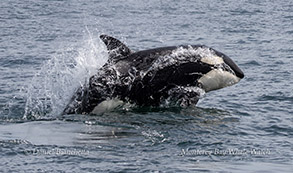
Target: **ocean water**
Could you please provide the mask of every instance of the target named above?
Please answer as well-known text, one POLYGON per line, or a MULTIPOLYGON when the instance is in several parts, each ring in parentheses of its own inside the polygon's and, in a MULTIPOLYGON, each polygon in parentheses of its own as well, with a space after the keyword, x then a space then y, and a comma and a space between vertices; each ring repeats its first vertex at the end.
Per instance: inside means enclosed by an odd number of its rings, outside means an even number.
POLYGON ((172 0, 160 1, 152 0, 146 1, 126 0, 122 1, 76 0, 67 1, 63 0, 1 0, 0 5, 0 172, 196 172, 293 172, 293 142, 293 79, 293 2, 288 0, 274 1, 251 1, 247 0, 231 1, 210 0, 204 1, 176 1, 172 0), (75 89, 87 80, 101 66, 107 61, 106 48, 99 39, 99 34, 108 34, 121 40, 134 51, 158 47, 186 44, 204 44, 224 53, 233 59, 245 73, 246 77, 234 86, 208 93, 195 106, 184 109, 176 108, 124 108, 112 110, 99 115, 60 115, 75 89))

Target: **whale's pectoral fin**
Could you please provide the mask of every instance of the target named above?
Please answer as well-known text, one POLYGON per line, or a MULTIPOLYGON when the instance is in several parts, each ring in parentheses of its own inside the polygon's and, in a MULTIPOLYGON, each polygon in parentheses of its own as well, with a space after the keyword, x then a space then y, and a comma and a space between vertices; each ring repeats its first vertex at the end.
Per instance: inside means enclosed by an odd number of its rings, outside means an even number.
POLYGON ((198 101, 202 94, 200 90, 201 90, 200 88, 183 86, 176 86, 168 91, 168 95, 169 95, 168 101, 172 104, 174 104, 177 106, 183 107, 187 107, 191 105, 196 105, 198 101))
POLYGON ((108 50, 110 59, 115 59, 117 57, 125 56, 129 55, 133 53, 127 46, 117 39, 110 36, 104 35, 100 35, 101 40, 104 42, 108 50))
POLYGON ((86 87, 82 86, 81 86, 72 97, 69 103, 65 108, 63 111, 62 115, 67 114, 81 114, 83 111, 85 102, 85 98, 87 98, 88 93, 88 89, 86 87))
POLYGON ((91 113, 96 106, 100 103, 107 99, 108 96, 105 89, 98 86, 95 85, 97 84, 93 84, 89 86, 86 86, 84 85, 77 89, 76 93, 74 94, 69 103, 65 108, 63 111, 62 115, 67 114, 86 114, 91 113))

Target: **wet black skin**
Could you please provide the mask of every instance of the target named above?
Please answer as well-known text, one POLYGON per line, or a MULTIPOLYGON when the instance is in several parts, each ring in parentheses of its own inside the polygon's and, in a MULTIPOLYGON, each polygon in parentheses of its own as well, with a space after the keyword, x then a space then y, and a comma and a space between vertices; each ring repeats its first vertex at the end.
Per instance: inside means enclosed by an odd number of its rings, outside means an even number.
MULTIPOLYGON (((152 65, 159 57, 171 54, 173 50, 177 49, 179 47, 165 47, 141 51, 136 52, 134 53, 122 43, 116 39, 105 35, 100 36, 100 37, 106 45, 109 51, 109 61, 99 70, 102 72, 91 77, 88 86, 86 86, 79 88, 63 112, 63 114, 76 114, 89 113, 100 103, 108 98, 118 98, 126 102, 134 103, 139 106, 159 106, 162 102, 162 100, 167 99, 171 94, 176 96, 176 99, 184 98, 188 98, 188 104, 195 104, 198 100, 198 93, 184 91, 177 86, 181 86, 183 87, 194 86, 201 87, 197 80, 204 75, 213 69, 213 65, 206 64, 199 61, 195 62, 183 61, 161 69, 149 70, 152 65), (145 73, 145 75, 140 75, 141 73, 145 73)), ((234 62, 227 56, 215 50, 214 50, 217 55, 223 58, 225 63, 231 68, 238 77, 243 78, 244 74, 234 62)), ((202 45, 194 45, 193 48, 206 47, 202 45)), ((187 55, 183 55, 186 59, 193 58, 187 55)), ((187 48, 187 46, 182 46, 180 47, 187 48)))

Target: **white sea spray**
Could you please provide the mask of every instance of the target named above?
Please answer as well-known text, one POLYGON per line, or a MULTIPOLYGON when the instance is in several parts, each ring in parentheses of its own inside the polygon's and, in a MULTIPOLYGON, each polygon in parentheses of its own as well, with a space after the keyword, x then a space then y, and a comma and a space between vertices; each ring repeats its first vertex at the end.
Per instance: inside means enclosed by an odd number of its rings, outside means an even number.
POLYGON ((53 117, 59 115, 63 110, 77 88, 87 83, 92 75, 96 73, 99 68, 107 61, 108 57, 107 51, 105 45, 98 38, 94 39, 89 31, 88 36, 82 41, 79 47, 67 48, 60 50, 63 53, 56 55, 52 55, 52 58, 45 62, 39 71, 33 77, 30 84, 26 90, 26 97, 25 112, 23 118, 38 118, 46 116, 53 117))

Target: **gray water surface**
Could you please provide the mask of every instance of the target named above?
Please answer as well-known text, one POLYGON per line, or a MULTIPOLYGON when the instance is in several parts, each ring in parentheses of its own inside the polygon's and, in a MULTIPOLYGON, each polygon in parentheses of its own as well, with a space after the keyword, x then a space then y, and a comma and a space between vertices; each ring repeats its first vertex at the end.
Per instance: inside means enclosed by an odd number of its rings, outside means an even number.
POLYGON ((171 0, 163 1, 151 0, 147 1, 123 0, 125 1, 65 0, 52 1, 40 0, 2 0, 0 6, 0 170, 6 172, 174 172, 292 172, 293 144, 293 109, 293 69, 293 2, 288 0, 278 1, 175 1, 171 0), (245 73, 245 78, 236 85, 206 94, 196 106, 184 109, 174 108, 141 108, 119 109, 95 116, 81 115, 59 116, 60 112, 79 83, 84 82, 83 75, 93 73, 96 65, 101 66, 105 61, 105 48, 97 36, 104 33, 113 36, 123 41, 133 50, 140 50, 158 47, 188 44, 204 44, 224 53, 233 59, 245 73), (69 67, 79 62, 79 66, 69 67))

